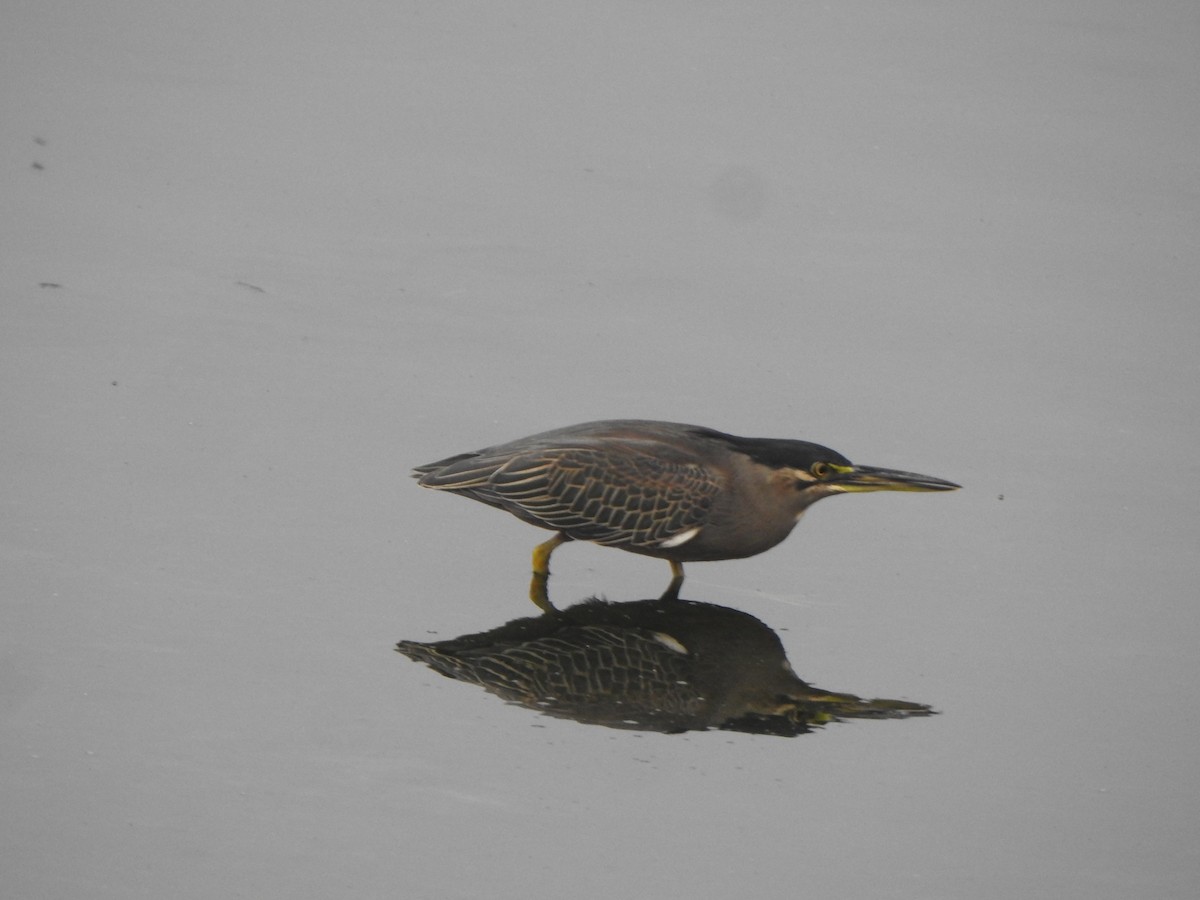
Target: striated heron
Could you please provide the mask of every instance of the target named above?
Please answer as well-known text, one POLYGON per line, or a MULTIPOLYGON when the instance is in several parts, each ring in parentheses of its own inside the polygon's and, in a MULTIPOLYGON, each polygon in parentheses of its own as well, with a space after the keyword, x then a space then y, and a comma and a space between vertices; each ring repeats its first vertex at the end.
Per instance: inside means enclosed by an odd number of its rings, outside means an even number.
POLYGON ((762 553, 785 539, 809 505, 832 494, 877 491, 948 491, 960 486, 940 478, 854 464, 834 450, 802 440, 739 437, 700 426, 645 420, 609 420, 569 426, 419 466, 412 473, 423 487, 460 494, 506 511, 528 523, 557 532, 534 549, 530 599, 543 610, 552 611, 547 589, 550 556, 562 542, 585 540, 669 561, 673 577, 663 599, 676 598, 684 577, 682 562, 743 558, 762 553))

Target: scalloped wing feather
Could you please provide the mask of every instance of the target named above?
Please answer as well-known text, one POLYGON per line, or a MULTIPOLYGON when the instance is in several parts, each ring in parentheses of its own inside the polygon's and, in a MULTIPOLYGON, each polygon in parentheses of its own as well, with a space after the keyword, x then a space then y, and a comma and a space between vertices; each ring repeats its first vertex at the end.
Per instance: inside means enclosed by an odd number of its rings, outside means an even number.
POLYGON ((648 548, 659 546, 690 531, 698 533, 706 522, 720 485, 703 466, 691 460, 666 458, 629 449, 618 452, 585 448, 544 449, 501 459, 472 456, 450 459, 447 466, 424 473, 420 481, 423 486, 459 492, 575 538, 607 545, 623 545, 648 548))

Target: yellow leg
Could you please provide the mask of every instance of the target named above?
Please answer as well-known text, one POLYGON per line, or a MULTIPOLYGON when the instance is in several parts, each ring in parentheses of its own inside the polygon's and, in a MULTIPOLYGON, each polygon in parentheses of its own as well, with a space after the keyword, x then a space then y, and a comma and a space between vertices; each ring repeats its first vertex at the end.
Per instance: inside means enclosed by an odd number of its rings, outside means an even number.
POLYGON ((679 597, 679 592, 684 579, 684 571, 681 563, 673 560, 668 560, 672 574, 672 579, 667 589, 660 599, 665 601, 670 600, 677 600, 679 597))
POLYGON ((536 546, 533 552, 533 573, 529 595, 531 600, 538 608, 547 613, 553 613, 557 611, 550 601, 548 595, 549 561, 554 550, 560 545, 572 539, 563 534, 559 533, 550 539, 536 546))

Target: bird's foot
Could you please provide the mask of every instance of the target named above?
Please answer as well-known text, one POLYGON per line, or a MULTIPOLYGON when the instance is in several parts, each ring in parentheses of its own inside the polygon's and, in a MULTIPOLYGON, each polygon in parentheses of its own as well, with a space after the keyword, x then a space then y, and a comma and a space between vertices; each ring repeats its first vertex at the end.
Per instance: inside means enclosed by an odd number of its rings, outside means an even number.
POLYGON ((678 600, 681 587, 684 579, 684 575, 682 565, 673 561, 670 562, 673 577, 666 590, 660 597, 660 601, 665 602, 678 600))
POLYGON ((558 610, 552 604, 548 595, 548 587, 549 571, 543 572, 534 572, 530 583, 529 598, 539 609, 548 614, 557 614, 558 610))

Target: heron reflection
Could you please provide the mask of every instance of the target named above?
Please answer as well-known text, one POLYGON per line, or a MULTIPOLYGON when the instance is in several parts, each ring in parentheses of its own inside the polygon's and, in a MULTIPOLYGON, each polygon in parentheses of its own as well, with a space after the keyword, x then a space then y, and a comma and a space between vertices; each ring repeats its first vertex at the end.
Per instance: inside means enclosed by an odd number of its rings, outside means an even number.
POLYGON ((476 684, 508 701, 554 716, 608 727, 673 733, 711 729, 786 736, 803 734, 832 721, 861 718, 902 718, 934 714, 929 706, 900 700, 864 699, 852 694, 824 691, 801 680, 792 669, 777 633, 748 613, 713 604, 676 599, 659 599, 619 603, 587 600, 559 612, 514 620, 488 631, 435 642, 400 641, 396 650, 448 677, 476 684))

